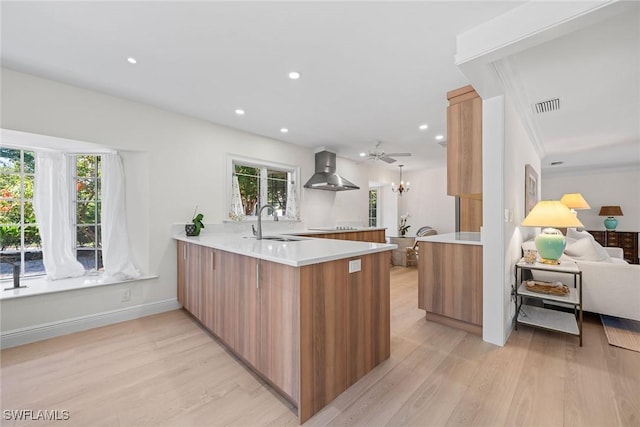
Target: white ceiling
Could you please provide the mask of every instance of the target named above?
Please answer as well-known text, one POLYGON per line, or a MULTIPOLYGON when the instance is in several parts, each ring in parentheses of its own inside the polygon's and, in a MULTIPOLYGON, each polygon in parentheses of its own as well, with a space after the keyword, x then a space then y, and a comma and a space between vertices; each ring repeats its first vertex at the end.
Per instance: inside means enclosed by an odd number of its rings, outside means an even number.
POLYGON ((606 20, 527 50, 508 58, 513 77, 518 82, 527 112, 534 124, 546 155, 543 159, 542 166, 545 172, 552 173, 555 168, 550 164, 561 160, 563 170, 632 165, 640 166, 640 2, 636 7, 606 20), (560 110, 535 115, 533 104, 553 98, 560 98, 560 110))
MULTIPOLYGON (((415 156, 401 159, 407 170, 444 165, 446 151, 438 145, 434 135, 446 133, 446 92, 469 83, 454 64, 455 36, 522 4, 518 2, 172 2, 1 2, 2 66, 138 101, 246 131, 310 147, 326 147, 355 160, 359 152, 373 149, 380 140, 385 151, 411 151, 415 156), (291 70, 302 72, 302 79, 293 82, 286 75, 291 70), (235 108, 247 110, 244 116, 234 115, 235 108), (126 63, 129 56, 137 58, 137 65, 126 63), (425 132, 417 129, 422 122, 430 126, 425 132), (290 130, 282 135, 281 126, 290 130)), ((640 145, 638 71, 638 15, 628 14, 615 21, 577 32, 508 58, 523 90, 523 100, 533 103, 552 97, 561 97, 561 111, 532 118, 549 159, 565 160, 583 158, 582 163, 604 158, 601 146, 625 146, 632 156, 640 145)), ((632 158, 607 150, 612 163, 632 158)))

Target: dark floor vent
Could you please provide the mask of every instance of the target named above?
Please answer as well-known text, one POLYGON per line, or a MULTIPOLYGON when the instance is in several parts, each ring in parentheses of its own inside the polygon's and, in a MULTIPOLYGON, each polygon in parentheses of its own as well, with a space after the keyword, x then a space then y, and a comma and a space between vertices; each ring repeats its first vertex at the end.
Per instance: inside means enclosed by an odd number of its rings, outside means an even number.
POLYGON ((538 114, 559 110, 560 106, 560 102, 559 98, 551 99, 537 103, 534 106, 535 112, 538 114))

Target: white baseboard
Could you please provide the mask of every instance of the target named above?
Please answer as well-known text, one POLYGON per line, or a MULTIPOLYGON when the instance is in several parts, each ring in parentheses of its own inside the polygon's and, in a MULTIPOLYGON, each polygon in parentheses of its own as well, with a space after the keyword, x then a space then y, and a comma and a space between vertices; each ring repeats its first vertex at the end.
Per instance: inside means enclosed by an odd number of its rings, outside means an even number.
POLYGON ((84 316, 17 329, 0 333, 0 348, 4 349, 76 332, 117 323, 177 309, 182 308, 176 299, 169 299, 160 301, 128 307, 84 316))

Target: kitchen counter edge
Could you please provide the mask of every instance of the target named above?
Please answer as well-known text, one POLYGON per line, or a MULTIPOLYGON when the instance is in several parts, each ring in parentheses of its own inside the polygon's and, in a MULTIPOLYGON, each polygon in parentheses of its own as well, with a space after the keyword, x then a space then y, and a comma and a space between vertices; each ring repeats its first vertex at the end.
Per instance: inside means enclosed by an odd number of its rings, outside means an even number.
POLYGON ((415 240, 434 243, 466 244, 467 245, 482 245, 481 238, 481 233, 477 232, 458 232, 454 233, 442 234, 437 235, 420 237, 415 240))
POLYGON ((307 237, 303 240, 288 242, 276 242, 268 240, 258 240, 237 235, 209 234, 194 237, 190 237, 183 234, 172 235, 173 239, 211 248, 295 267, 299 267, 331 261, 349 258, 396 249, 398 245, 367 242, 338 240, 307 237))

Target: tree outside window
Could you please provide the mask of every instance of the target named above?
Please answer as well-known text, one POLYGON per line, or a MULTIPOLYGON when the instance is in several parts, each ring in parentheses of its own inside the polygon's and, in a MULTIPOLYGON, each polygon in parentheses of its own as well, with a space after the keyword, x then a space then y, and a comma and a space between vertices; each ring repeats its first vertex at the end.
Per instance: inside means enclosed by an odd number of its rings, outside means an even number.
POLYGON ((75 173, 72 181, 74 185, 73 191, 75 195, 73 202, 73 206, 75 214, 76 246, 76 257, 86 270, 99 270, 103 268, 101 238, 101 177, 100 156, 90 155, 78 155, 72 157, 75 173))
POLYGON ((245 215, 250 216, 256 216, 259 210, 263 205, 268 204, 273 206, 279 216, 283 216, 286 210, 286 206, 288 186, 288 181, 291 180, 291 172, 273 169, 272 168, 234 163, 234 171, 237 176, 245 215))
POLYGON ((376 227, 378 220, 378 203, 377 199, 378 193, 378 189, 369 189, 369 227, 376 227))
POLYGON ((33 197, 35 162, 34 152, 8 148, 0 148, 0 280, 12 277, 14 265, 19 265, 21 276, 45 275, 42 259, 41 240, 33 208, 33 197))

